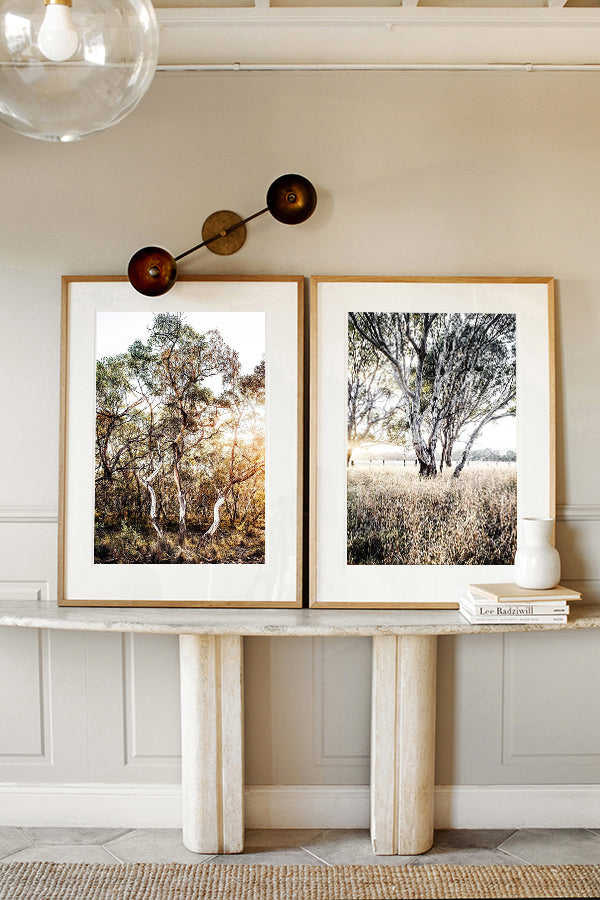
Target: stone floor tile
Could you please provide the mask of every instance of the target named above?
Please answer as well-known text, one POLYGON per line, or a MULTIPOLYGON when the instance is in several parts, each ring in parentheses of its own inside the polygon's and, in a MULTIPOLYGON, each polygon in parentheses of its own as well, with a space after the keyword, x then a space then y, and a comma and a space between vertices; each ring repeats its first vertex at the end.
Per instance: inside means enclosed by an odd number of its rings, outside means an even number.
POLYGON ((27 848, 2 860, 2 864, 17 862, 30 862, 85 863, 118 864, 118 860, 103 848, 96 845, 87 845, 79 843, 72 845, 65 844, 41 845, 34 845, 27 848))
POLYGON ((475 866, 492 865, 528 865, 525 861, 500 850, 481 848, 467 848, 459 849, 441 848, 437 850, 431 850, 414 858, 412 865, 422 866, 427 865, 471 865, 475 866))
POLYGON ((185 863, 200 863, 211 859, 211 854, 197 854, 187 849, 182 842, 182 829, 138 829, 105 843, 105 848, 122 862, 168 863, 172 862, 185 863))
POLYGON ((446 864, 469 865, 496 865, 523 864, 523 862, 496 849, 504 842, 514 834, 514 829, 446 829, 434 831, 434 843, 431 849, 415 858, 414 864, 419 865, 446 864))
POLYGON ((533 828, 519 830, 500 845, 502 850, 532 864, 600 864, 600 835, 584 829, 552 829, 533 828))
POLYGON ((411 856, 380 856, 373 854, 369 829, 331 829, 323 832, 312 840, 302 845, 304 849, 308 851, 328 864, 339 865, 405 865, 415 857, 411 856))
POLYGON ((219 855, 210 859, 210 863, 225 864, 260 864, 277 866, 282 865, 328 865, 309 853, 299 848, 290 848, 286 849, 256 850, 245 851, 241 854, 219 855))
POLYGON ((324 829, 245 829, 244 848, 248 851, 266 851, 292 849, 299 849, 325 832, 324 829))
POLYGON ((75 845, 79 844, 86 845, 102 845, 120 836, 127 834, 131 829, 124 828, 46 827, 25 827, 21 829, 31 843, 38 845, 59 845, 64 844, 75 845))
POLYGON ((485 849, 496 849, 514 833, 516 829, 436 829, 434 833, 434 842, 432 850, 443 849, 472 849, 476 848, 485 849))
POLYGON ((31 841, 25 836, 22 829, 14 827, 0 827, 0 859, 30 846, 31 841))

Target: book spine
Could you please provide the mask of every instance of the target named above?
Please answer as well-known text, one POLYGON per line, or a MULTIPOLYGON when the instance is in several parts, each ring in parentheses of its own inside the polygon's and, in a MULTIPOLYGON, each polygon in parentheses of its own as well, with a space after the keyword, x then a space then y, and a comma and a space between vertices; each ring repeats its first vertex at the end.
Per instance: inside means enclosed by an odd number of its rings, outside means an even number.
POLYGON ((567 615, 538 615, 518 616, 504 615, 500 617, 495 617, 475 615, 468 611, 461 608, 459 612, 472 624, 491 624, 503 622, 509 624, 567 624, 567 615))
POLYGON ((566 604, 546 603, 548 604, 522 604, 512 603, 508 604, 480 603, 476 602, 474 603, 461 601, 465 608, 473 614, 483 616, 503 618, 507 615, 519 616, 567 614, 570 607, 566 604))

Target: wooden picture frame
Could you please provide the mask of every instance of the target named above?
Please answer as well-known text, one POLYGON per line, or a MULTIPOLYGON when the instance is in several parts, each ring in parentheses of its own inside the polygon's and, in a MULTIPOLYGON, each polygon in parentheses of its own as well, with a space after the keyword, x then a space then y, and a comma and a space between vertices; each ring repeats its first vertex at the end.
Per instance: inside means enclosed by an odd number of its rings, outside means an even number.
POLYGON ((311 281, 311 357, 309 603, 314 608, 456 608, 460 591, 470 582, 511 582, 519 522, 524 516, 555 517, 555 430, 554 283, 552 278, 314 277, 311 281), (516 450, 502 450, 497 432, 493 447, 474 450, 493 425, 516 450), (478 366, 471 367, 465 347, 480 346, 478 366), (439 476, 442 428, 447 437, 444 473, 439 476), (495 459, 497 484, 492 491, 487 480, 495 459), (365 438, 371 443, 366 456, 358 452, 365 438), (458 478, 450 480, 466 453, 458 478), (466 496, 469 482, 478 493, 466 496), (484 327, 495 340, 482 339, 484 327), (469 437, 479 427, 469 451, 469 437), (390 452, 386 440, 397 443, 390 452), (349 433, 358 443, 349 445, 349 433), (404 462, 398 444, 404 444, 404 462))
POLYGON ((292 276, 181 277, 168 294, 151 300, 135 291, 126 278, 63 277, 58 593, 60 606, 221 607, 293 607, 302 606, 302 462, 303 278, 292 276))

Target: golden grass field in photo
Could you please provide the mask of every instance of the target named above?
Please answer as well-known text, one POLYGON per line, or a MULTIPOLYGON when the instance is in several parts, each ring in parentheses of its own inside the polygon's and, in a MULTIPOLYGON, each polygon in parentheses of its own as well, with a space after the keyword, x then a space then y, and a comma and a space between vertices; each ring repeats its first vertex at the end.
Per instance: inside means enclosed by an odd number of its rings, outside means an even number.
POLYGON ((374 464, 349 466, 347 485, 347 564, 352 565, 511 565, 516 551, 517 514, 516 466, 471 464, 455 479, 450 468, 436 478, 420 478, 416 465, 405 465, 374 464))
POLYGON ((124 523, 119 527, 95 529, 95 562, 134 564, 210 564, 221 563, 232 564, 265 563, 265 536, 264 513, 251 523, 245 522, 240 525, 232 524, 225 518, 224 527, 209 541, 203 535, 203 529, 190 527, 185 548, 179 547, 176 531, 164 532, 163 540, 160 544, 150 528, 145 529, 124 523))

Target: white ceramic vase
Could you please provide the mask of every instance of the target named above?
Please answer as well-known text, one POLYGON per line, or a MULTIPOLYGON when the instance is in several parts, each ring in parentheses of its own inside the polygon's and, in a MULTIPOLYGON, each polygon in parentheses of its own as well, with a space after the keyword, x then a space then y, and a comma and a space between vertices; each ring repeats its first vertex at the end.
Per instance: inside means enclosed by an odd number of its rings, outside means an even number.
POLYGON ((550 544, 554 523, 554 519, 523 518, 522 523, 523 540, 516 553, 514 565, 515 582, 521 588, 542 590, 552 588, 557 585, 560 579, 560 559, 557 549, 550 544))

